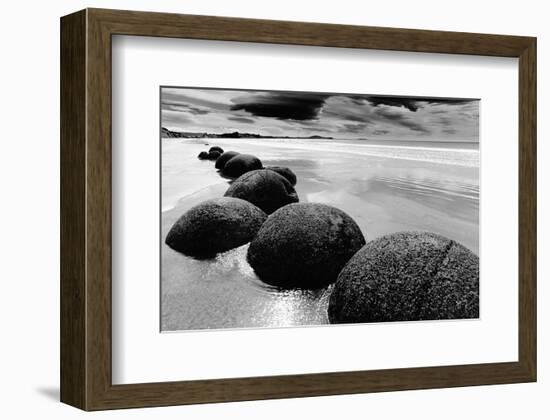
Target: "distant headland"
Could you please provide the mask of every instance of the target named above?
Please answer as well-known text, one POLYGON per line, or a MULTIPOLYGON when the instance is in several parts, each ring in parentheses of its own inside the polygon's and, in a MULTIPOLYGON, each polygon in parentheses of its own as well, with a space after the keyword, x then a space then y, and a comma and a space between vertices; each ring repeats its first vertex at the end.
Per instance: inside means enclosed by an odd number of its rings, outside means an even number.
POLYGON ((262 138, 266 139, 273 138, 314 139, 333 139, 333 137, 320 136, 316 135, 308 136, 269 136, 252 133, 242 133, 237 131, 233 132, 217 134, 216 133, 184 132, 177 132, 169 130, 163 126, 161 129, 161 134, 162 138, 262 138))

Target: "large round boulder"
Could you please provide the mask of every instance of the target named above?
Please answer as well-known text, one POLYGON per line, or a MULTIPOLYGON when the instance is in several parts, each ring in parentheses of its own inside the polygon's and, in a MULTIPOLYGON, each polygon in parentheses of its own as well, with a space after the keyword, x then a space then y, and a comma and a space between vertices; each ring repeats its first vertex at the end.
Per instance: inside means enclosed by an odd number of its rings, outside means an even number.
POLYGON ((242 245, 250 241, 255 235, 267 217, 264 212, 247 201, 236 198, 224 197, 206 201, 190 209, 179 218, 168 233, 165 242, 171 248, 186 255, 202 258, 212 257, 216 254, 242 245))
POLYGON ((285 178, 289 181, 292 186, 295 186, 297 182, 297 178, 295 174, 291 169, 287 167, 275 166, 270 166, 265 168, 268 169, 277 173, 285 178))
POLYGON ((215 151, 219 152, 220 154, 220 155, 224 153, 224 149, 220 148, 222 147, 216 146, 212 146, 211 148, 210 146, 209 153, 215 151))
POLYGON ((329 300, 328 315, 331 323, 352 323, 479 318, 479 259, 474 253, 455 241, 434 233, 422 232, 402 232, 381 237, 368 243, 354 255, 340 273, 329 300))
POLYGON ((208 160, 217 161, 217 160, 221 155, 221 153, 219 151, 215 150, 207 152, 209 153, 207 158, 208 160))
POLYGON ((261 280, 268 284, 282 288, 319 289, 335 281, 339 272, 347 262, 366 242, 356 222, 343 211, 327 205, 314 203, 288 204, 270 215, 250 244, 247 254, 247 260, 261 280))
POLYGON ((220 155, 216 161, 215 166, 216 169, 223 169, 226 163, 232 158, 238 155, 240 153, 233 151, 226 151, 220 155))
POLYGON ((298 196, 292 185, 283 177, 275 172, 265 169, 261 169, 248 172, 236 179, 226 191, 225 196, 239 198, 250 202, 258 207, 268 214, 272 213, 281 207, 291 203, 297 203, 299 200, 298 196))
POLYGON ((199 153, 198 158, 198 159, 203 160, 204 160, 208 159, 209 155, 209 153, 204 151, 203 151, 199 153))
POLYGON ((235 178, 239 177, 245 173, 253 170, 262 169, 263 166, 261 161, 256 157, 252 155, 248 154, 240 154, 228 160, 225 165, 222 172, 224 176, 235 178))

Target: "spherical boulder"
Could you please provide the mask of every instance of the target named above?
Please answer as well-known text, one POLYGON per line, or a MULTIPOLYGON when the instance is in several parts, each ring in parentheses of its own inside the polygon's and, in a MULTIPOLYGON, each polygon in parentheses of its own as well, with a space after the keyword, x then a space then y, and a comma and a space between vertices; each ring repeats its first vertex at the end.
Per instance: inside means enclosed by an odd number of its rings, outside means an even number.
POLYGON ((354 255, 340 273, 332 291, 329 301, 328 315, 330 323, 354 323, 475 318, 479 317, 479 257, 457 242, 434 233, 424 232, 400 232, 379 238, 368 243, 354 255))
POLYGON ((220 148, 222 147, 216 146, 212 146, 211 148, 210 146, 209 152, 211 152, 216 151, 220 153, 220 155, 224 153, 224 149, 220 148))
POLYGON ((167 234, 165 242, 170 248, 187 255, 199 258, 209 258, 216 254, 242 245, 250 241, 255 235, 265 220, 267 216, 264 212, 247 201, 236 198, 224 197, 206 201, 190 209, 179 218, 167 234))
POLYGON ((253 170, 262 169, 263 166, 261 161, 256 157, 252 155, 248 154, 240 154, 227 161, 223 169, 222 174, 228 177, 236 178, 240 176, 245 173, 253 170))
POLYGON ((339 272, 346 263, 366 242, 356 222, 343 211, 327 205, 315 203, 285 205, 269 216, 250 245, 247 254, 247 260, 261 280, 268 284, 282 288, 316 289, 324 287, 335 281, 339 272))
POLYGON ((216 161, 221 155, 221 153, 219 151, 215 150, 213 151, 208 152, 208 156, 207 159, 209 160, 216 161))
POLYGON ((240 153, 233 151, 226 151, 220 155, 216 161, 215 166, 216 169, 218 169, 222 170, 227 162, 232 158, 238 155, 240 153))
POLYGON ((273 166, 270 166, 265 168, 275 172, 276 172, 288 180, 292 186, 295 186, 297 182, 297 178, 295 174, 291 169, 287 167, 273 166))
POLYGON ((299 200, 297 193, 289 182, 285 178, 273 171, 265 169, 261 169, 248 172, 242 175, 233 182, 224 195, 230 197, 239 198, 250 202, 261 209, 269 215, 281 207, 291 203, 297 203, 299 200))
POLYGON ((198 158, 198 159, 203 160, 204 160, 208 159, 209 153, 204 151, 203 151, 199 153, 198 158))

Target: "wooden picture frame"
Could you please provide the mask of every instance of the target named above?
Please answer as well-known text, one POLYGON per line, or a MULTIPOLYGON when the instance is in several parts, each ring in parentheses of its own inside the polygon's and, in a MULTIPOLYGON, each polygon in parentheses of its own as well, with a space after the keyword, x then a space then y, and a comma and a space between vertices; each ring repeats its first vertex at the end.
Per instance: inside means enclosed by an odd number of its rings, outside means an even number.
POLYGON ((260 20, 96 9, 87 9, 61 18, 61 401, 84 410, 92 410, 343 394, 527 382, 536 381, 536 37, 511 36, 260 20), (116 385, 112 385, 111 301, 111 38, 118 34, 127 35, 235 41, 436 53, 476 55, 519 58, 519 174, 519 273, 519 302, 518 361, 513 362, 261 377, 116 385))

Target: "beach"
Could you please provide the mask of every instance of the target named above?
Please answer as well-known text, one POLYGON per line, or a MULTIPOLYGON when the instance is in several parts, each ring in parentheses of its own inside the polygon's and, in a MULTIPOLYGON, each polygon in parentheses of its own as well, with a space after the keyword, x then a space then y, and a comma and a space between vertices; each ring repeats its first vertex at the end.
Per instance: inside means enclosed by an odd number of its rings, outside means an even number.
POLYGON ((411 142, 386 142, 377 144, 362 140, 264 139, 201 139, 163 138, 161 146, 162 195, 161 202, 161 331, 170 331, 231 328, 257 328, 319 325, 328 323, 326 311, 331 287, 312 291, 292 290, 280 291, 261 282, 246 261, 247 245, 219 254, 213 259, 197 260, 174 251, 164 244, 164 238, 176 220, 190 208, 202 201, 223 196, 231 181, 219 176, 212 161, 197 160, 198 153, 214 145, 259 157, 265 166, 285 166, 291 168, 298 177, 296 189, 301 202, 314 202, 327 204, 345 211, 357 222, 367 241, 398 231, 431 231, 457 241, 475 253, 479 253, 479 152, 477 143, 411 142))

